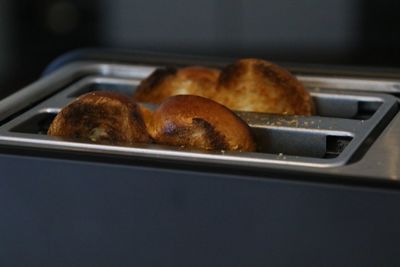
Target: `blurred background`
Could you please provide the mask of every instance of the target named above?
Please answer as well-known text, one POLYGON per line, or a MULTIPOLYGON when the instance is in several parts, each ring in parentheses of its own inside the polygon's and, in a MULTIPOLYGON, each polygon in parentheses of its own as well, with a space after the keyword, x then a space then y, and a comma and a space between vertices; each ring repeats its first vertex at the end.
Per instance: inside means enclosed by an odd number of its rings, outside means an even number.
POLYGON ((0 0, 0 94, 1 98, 19 89, 37 79, 47 64, 59 55, 77 48, 102 47, 209 56, 236 57, 260 57, 274 61, 382 67, 400 67, 400 29, 397 17, 400 6, 400 1, 381 0, 377 1, 349 0, 322 1, 318 0, 174 0, 169 1, 155 0, 98 0, 0 0))

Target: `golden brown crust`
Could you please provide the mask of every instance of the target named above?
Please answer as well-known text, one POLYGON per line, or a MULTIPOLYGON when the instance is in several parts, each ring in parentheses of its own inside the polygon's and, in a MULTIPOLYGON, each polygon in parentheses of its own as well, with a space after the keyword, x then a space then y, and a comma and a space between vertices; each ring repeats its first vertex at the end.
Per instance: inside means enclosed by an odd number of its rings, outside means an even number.
POLYGON ((141 110, 131 98, 116 93, 108 92, 92 92, 81 96, 77 99, 62 109, 52 122, 48 131, 48 135, 61 137, 71 139, 78 139, 84 141, 90 141, 99 143, 120 144, 149 143, 151 139, 147 132, 146 127, 143 121, 141 110))
POLYGON ((208 150, 225 150, 248 151, 255 151, 256 147, 251 131, 247 124, 231 111, 225 107, 209 99, 203 97, 191 95, 178 95, 167 98, 153 114, 151 123, 148 129, 150 134, 157 143, 171 145, 198 148, 208 150))
POLYGON ((185 94, 198 95, 212 99, 234 110, 271 113, 294 115, 312 115, 315 111, 313 101, 310 95, 296 78, 284 69, 270 62, 258 59, 242 59, 224 68, 221 72, 214 69, 208 69, 201 67, 188 67, 180 69, 158 69, 151 75, 141 83, 134 95, 134 99, 138 101, 154 103, 160 104, 165 98, 174 95, 185 94))
POLYGON ((314 112, 314 105, 310 95, 296 78, 284 69, 270 62, 257 59, 242 59, 228 66, 222 70, 219 80, 216 93, 214 100, 234 110, 273 113, 293 115, 312 115, 314 112))
POLYGON ((195 66, 178 69, 172 68, 160 68, 153 72, 149 77, 142 81, 136 90, 133 97, 137 101, 159 104, 168 97, 174 95, 197 95, 212 98, 220 72, 219 70, 195 66))

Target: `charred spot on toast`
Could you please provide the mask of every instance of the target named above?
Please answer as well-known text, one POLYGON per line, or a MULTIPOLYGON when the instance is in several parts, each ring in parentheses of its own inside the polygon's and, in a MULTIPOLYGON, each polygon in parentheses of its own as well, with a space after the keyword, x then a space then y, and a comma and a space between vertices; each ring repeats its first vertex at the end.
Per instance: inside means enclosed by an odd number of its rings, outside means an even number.
POLYGON ((170 122, 166 122, 164 126, 163 133, 168 136, 181 135, 182 135, 183 132, 181 127, 177 127, 174 123, 170 122))
MULTIPOLYGON (((90 121, 93 121, 93 118, 105 119, 108 117, 117 117, 121 115, 121 111, 119 107, 106 106, 108 107, 102 106, 94 105, 90 103, 73 103, 68 109, 67 111, 63 113, 64 120, 73 125, 82 123, 82 121, 90 124, 90 121), (107 116, 103 118, 104 115, 108 115, 107 116)), ((133 112, 136 113, 138 112, 133 112)))
POLYGON ((194 147, 201 148, 207 150, 226 150, 229 148, 229 144, 226 142, 225 137, 218 132, 210 123, 205 120, 201 118, 193 118, 191 125, 183 125, 179 126, 172 122, 170 123, 165 123, 161 134, 163 137, 159 140, 161 143, 177 145, 184 147, 194 147))
POLYGON ((149 137, 138 105, 126 96, 112 92, 91 92, 80 97, 66 107, 58 114, 49 128, 48 134, 50 135, 63 137, 108 144, 130 144, 134 142, 146 142, 151 141, 149 137))
POLYGON ((288 79, 279 74, 279 72, 271 65, 266 65, 262 63, 258 63, 253 66, 254 70, 260 73, 266 78, 273 83, 277 85, 283 85, 288 84, 288 79))
POLYGON ((204 131, 205 138, 209 141, 210 149, 217 150, 224 150, 229 148, 229 144, 226 141, 224 136, 222 135, 217 131, 215 129, 210 123, 205 120, 201 118, 192 118, 192 124, 196 127, 194 128, 199 128, 204 131))
POLYGON ((223 86, 228 86, 229 84, 230 83, 246 71, 245 66, 239 63, 235 63, 229 65, 224 68, 219 77, 218 83, 223 86))
POLYGON ((81 124, 84 119, 90 114, 102 114, 99 112, 102 112, 102 108, 90 104, 84 103, 79 103, 79 105, 76 101, 76 103, 72 103, 63 113, 63 119, 69 123, 70 125, 74 125, 81 124))
POLYGON ((138 89, 139 90, 143 90, 148 91, 146 90, 151 90, 161 84, 167 77, 175 75, 177 73, 178 69, 174 67, 166 67, 164 68, 157 68, 147 79, 143 80, 141 84, 138 89))

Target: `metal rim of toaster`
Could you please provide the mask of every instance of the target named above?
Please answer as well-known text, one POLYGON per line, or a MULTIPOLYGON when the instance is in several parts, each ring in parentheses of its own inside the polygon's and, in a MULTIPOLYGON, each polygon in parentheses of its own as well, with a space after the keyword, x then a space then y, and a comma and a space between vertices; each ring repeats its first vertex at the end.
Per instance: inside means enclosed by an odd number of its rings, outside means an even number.
MULTIPOLYGON (((345 84, 340 84, 340 79, 334 82, 335 86, 327 84, 322 86, 320 81, 317 87, 311 82, 304 81, 305 85, 314 87, 312 94, 316 100, 335 101, 331 109, 335 109, 335 103, 347 103, 352 102, 352 106, 359 102, 373 103, 380 103, 371 117, 365 120, 361 119, 323 117, 314 116, 310 117, 288 117, 264 114, 238 113, 254 129, 270 132, 277 131, 278 135, 283 132, 293 136, 298 134, 300 139, 304 136, 315 135, 317 139, 329 136, 342 136, 352 139, 336 158, 322 158, 275 153, 210 152, 192 151, 187 151, 156 145, 140 145, 133 147, 128 147, 85 143, 63 140, 43 135, 13 131, 15 127, 35 116, 44 113, 55 113, 80 93, 76 93, 89 84, 99 84, 130 85, 134 87, 142 79, 151 73, 156 67, 97 63, 72 63, 9 98, 4 100, 0 106, 0 115, 6 116, 17 109, 19 103, 28 103, 39 97, 51 96, 19 116, 0 126, 0 143, 25 147, 45 148, 95 153, 110 153, 115 155, 178 160, 211 164, 243 165, 262 168, 274 165, 280 166, 325 167, 335 167, 347 164, 367 139, 386 124, 394 116, 397 106, 397 99, 389 95, 357 92, 341 92, 326 90, 345 86, 348 81, 344 81, 345 84)), ((368 84, 367 79, 363 85, 368 84)), ((315 141, 311 137, 310 142, 315 141)))

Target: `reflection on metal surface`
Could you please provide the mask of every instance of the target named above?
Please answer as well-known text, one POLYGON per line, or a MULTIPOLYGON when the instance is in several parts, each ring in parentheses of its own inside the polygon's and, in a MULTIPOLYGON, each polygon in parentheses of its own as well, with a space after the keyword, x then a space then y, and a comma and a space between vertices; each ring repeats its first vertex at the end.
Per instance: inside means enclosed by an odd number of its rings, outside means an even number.
MULTIPOLYGON (((363 158, 359 162, 344 167, 340 172, 341 173, 349 175, 366 177, 377 179, 386 179, 394 181, 400 181, 400 128, 400 114, 397 114, 396 116, 374 143, 363 158)), ((336 170, 335 174, 340 170, 336 170)))
POLYGON ((384 151, 383 158, 387 160, 388 170, 388 175, 391 180, 399 180, 400 176, 400 167, 399 169, 400 161, 400 131, 397 130, 396 132, 392 133, 392 137, 394 138, 385 138, 383 143, 385 148, 384 151))
POLYGON ((313 88, 324 88, 345 90, 366 91, 370 92, 391 93, 400 93, 400 80, 380 79, 352 78, 346 77, 325 77, 309 76, 305 76, 299 75, 298 79, 302 82, 308 87, 313 88))

